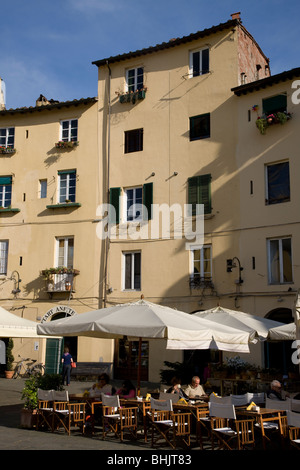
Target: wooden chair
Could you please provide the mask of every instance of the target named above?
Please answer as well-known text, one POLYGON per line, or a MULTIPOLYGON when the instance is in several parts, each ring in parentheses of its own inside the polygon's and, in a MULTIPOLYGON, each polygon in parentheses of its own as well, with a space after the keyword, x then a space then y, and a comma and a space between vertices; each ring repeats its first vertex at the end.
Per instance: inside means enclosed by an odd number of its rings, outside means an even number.
POLYGON ((120 408, 120 403, 118 395, 111 396, 103 394, 101 396, 102 400, 103 422, 103 439, 105 439, 108 433, 113 432, 116 437, 120 438, 121 441, 123 441, 125 432, 129 432, 135 440, 137 437, 137 427, 138 423, 137 414, 138 407, 126 407, 120 408))
POLYGON ((291 446, 292 446, 298 450, 300 450, 300 414, 296 412, 291 411, 287 411, 287 419, 289 435, 289 438, 291 446))
POLYGON ((37 392, 38 398, 37 418, 37 422, 36 429, 38 430, 42 427, 46 427, 47 429, 52 430, 52 420, 53 410, 54 390, 44 390, 38 389, 38 394, 37 392))
POLYGON ((180 398, 179 394, 176 393, 172 394, 172 393, 160 392, 159 396, 159 400, 171 400, 173 404, 178 402, 180 398))
POLYGON ((185 447, 190 448, 190 435, 191 431, 190 424, 190 417, 191 413, 173 413, 172 400, 156 400, 152 398, 150 400, 151 406, 150 415, 152 430, 152 439, 151 444, 152 446, 162 438, 174 449, 177 447, 177 441, 181 441, 185 447))
POLYGON ((210 403, 227 404, 232 404, 232 401, 231 396, 227 396, 223 397, 218 396, 213 393, 209 396, 209 401, 210 403))
POLYGON ((251 392, 247 392, 247 400, 249 405, 252 401, 253 402, 257 405, 261 405, 265 403, 265 393, 263 392, 257 392, 253 393, 251 392))
POLYGON ((254 420, 237 420, 236 417, 234 405, 227 404, 211 403, 209 413, 211 420, 212 448, 214 451, 214 442, 213 437, 215 436, 218 440, 222 448, 230 450, 236 449, 241 450, 250 445, 254 447, 255 443, 254 432, 254 420))
POLYGON ((286 400, 276 400, 266 397, 265 402, 265 407, 268 409, 277 409, 285 411, 291 411, 292 409, 292 399, 291 401, 288 397, 286 400))
POLYGON ((85 416, 86 412, 85 409, 86 403, 69 403, 68 391, 55 391, 54 394, 53 410, 52 433, 62 427, 69 435, 73 426, 77 427, 77 426, 81 427, 82 434, 84 434, 85 428, 85 416))
POLYGON ((245 394, 239 395, 234 395, 232 394, 230 395, 231 399, 231 403, 235 406, 240 406, 238 407, 245 406, 248 404, 248 397, 246 392, 245 394))
POLYGON ((199 442, 200 449, 203 450, 203 435, 202 431, 204 430, 208 439, 211 435, 210 431, 210 427, 209 408, 205 409, 196 407, 196 420, 197 418, 196 427, 196 438, 197 442, 199 442))

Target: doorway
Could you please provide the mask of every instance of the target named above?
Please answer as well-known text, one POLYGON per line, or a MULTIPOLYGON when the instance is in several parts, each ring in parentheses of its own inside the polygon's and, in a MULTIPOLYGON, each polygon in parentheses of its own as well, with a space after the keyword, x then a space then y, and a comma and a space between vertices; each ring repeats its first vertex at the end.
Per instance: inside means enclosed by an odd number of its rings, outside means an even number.
MULTIPOLYGON (((279 370, 284 375, 288 375, 288 372, 293 372, 297 370, 297 366, 292 363, 292 354, 293 350, 291 346, 293 341, 267 341, 264 345, 264 364, 266 369, 270 369, 279 370)), ((267 316, 268 319, 277 321, 286 324, 291 323, 294 321, 291 309, 283 308, 279 308, 270 312, 267 316)))

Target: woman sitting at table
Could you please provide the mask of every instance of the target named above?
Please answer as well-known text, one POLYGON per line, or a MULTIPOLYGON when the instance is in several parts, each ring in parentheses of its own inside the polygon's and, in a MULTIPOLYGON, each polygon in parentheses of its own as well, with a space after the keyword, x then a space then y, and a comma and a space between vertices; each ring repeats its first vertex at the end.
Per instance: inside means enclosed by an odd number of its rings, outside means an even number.
POLYGON ((181 388, 181 380, 176 377, 173 377, 171 381, 172 386, 168 389, 166 393, 179 394, 180 398, 188 398, 184 391, 181 388))
POLYGON ((122 398, 134 398, 136 395, 136 390, 134 386, 130 380, 125 380, 123 383, 121 388, 117 391, 117 395, 121 396, 119 397, 122 398))
POLYGON ((115 393, 115 389, 109 383, 109 379, 110 381, 108 374, 104 373, 98 377, 98 382, 93 385, 89 391, 89 395, 92 397, 100 397, 101 393, 103 393, 107 395, 114 395, 115 393))

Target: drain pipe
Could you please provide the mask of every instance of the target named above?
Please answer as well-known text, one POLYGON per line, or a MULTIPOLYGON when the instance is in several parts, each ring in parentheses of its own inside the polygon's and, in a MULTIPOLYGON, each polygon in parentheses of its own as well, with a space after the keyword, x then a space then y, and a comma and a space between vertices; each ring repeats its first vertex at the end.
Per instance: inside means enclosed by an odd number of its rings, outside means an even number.
MULTIPOLYGON (((110 132, 111 110, 111 70, 107 59, 106 63, 109 72, 108 91, 108 120, 107 143, 107 189, 106 194, 107 204, 109 204, 109 198, 110 176, 110 132)), ((104 302, 104 308, 106 307, 107 301, 107 286, 108 264, 109 242, 109 237, 106 238, 105 253, 105 267, 103 287, 104 287, 104 294, 103 298, 104 302)))

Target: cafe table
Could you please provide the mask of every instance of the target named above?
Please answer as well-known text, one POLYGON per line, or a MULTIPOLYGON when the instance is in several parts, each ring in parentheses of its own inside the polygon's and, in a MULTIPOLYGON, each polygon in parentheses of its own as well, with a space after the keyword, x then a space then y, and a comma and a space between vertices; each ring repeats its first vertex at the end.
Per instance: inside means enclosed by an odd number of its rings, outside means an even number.
POLYGON ((282 438, 283 436, 283 431, 282 420, 285 415, 286 417, 286 411, 282 410, 266 408, 260 408, 256 411, 252 410, 248 410, 244 408, 240 408, 236 407, 236 413, 237 419, 240 417, 247 418, 251 418, 255 420, 261 431, 262 440, 264 449, 266 448, 266 443, 272 440, 267 436, 265 432, 267 428, 271 426, 271 423, 278 423, 278 430, 282 438))

